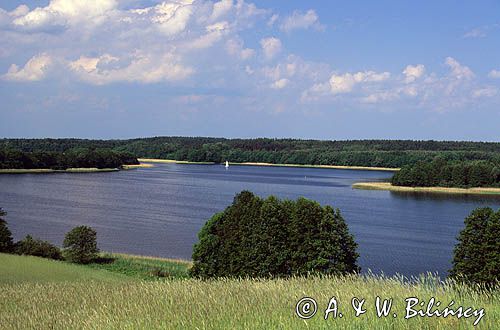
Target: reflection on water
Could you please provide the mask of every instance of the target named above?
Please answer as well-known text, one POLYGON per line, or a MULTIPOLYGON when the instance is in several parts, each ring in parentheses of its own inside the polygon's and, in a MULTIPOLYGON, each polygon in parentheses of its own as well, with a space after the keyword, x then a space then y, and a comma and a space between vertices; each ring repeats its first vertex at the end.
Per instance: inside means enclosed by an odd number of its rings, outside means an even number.
POLYGON ((436 201, 441 200, 446 201, 451 200, 459 202, 465 202, 486 203, 489 201, 494 204, 500 203, 500 194, 486 194, 482 195, 474 194, 449 194, 434 192, 413 192, 391 191, 391 195, 395 198, 407 199, 420 200, 429 200, 436 201))
POLYGON ((424 194, 351 189, 352 183, 388 179, 392 174, 387 172, 278 167, 232 166, 227 170, 221 165, 190 165, 162 164, 153 168, 109 173, 34 175, 0 175, 0 206, 9 212, 7 219, 15 238, 20 239, 28 233, 60 245, 66 232, 76 225, 84 224, 96 227, 101 250, 189 259, 199 230, 207 219, 230 204, 235 194, 246 189, 264 197, 272 194, 284 198, 295 199, 302 196, 340 208, 359 246, 360 264, 364 271, 370 269, 376 273, 414 275, 429 271, 445 274, 449 268, 456 236, 463 225, 464 218, 477 206, 500 207, 500 198, 495 196, 424 194))

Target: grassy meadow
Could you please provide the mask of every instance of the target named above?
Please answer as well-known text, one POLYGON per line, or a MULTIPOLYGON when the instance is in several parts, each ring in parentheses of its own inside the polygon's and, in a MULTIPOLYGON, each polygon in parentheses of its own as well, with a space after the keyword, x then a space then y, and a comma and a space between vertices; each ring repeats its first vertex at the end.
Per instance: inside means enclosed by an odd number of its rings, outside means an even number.
POLYGON ((485 308, 485 315, 476 327, 482 329, 495 329, 500 323, 500 296, 498 292, 478 293, 470 288, 448 282, 443 283, 431 278, 423 278, 412 283, 404 282, 399 278, 359 277, 317 277, 266 280, 250 279, 226 279, 203 281, 184 277, 190 263, 165 259, 119 255, 106 255, 102 258, 115 258, 114 263, 82 266, 32 257, 0 255, 0 325, 6 329, 257 329, 465 329, 473 328, 475 317, 458 319, 454 317, 442 318, 428 318, 416 317, 408 320, 404 319, 406 297, 417 297, 427 303, 432 296, 446 307, 451 300, 464 307, 485 308), (295 304, 304 296, 313 297, 318 303, 317 315, 307 320, 299 319, 295 313, 295 304), (394 298, 391 314, 387 317, 377 318, 374 305, 376 295, 383 299, 394 298), (339 311, 344 317, 323 319, 325 309, 333 295, 337 298, 339 311), (350 301, 353 297, 366 300, 365 304, 366 314, 356 318, 350 301), (160 277, 156 280, 148 280, 147 274, 155 266, 171 272, 168 277, 160 277))

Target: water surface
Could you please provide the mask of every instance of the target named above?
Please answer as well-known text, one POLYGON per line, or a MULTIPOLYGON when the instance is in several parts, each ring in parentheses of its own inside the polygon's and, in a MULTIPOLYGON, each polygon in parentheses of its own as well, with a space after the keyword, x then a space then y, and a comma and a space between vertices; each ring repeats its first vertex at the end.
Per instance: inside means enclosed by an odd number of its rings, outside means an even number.
POLYGON ((464 218, 476 207, 483 206, 500 207, 499 197, 426 194, 414 194, 351 189, 353 182, 381 180, 391 177, 391 172, 304 168, 246 166, 232 166, 227 170, 221 165, 193 165, 157 164, 152 168, 108 173, 0 175, 0 206, 8 212, 7 220, 16 240, 30 234, 61 246, 65 233, 75 226, 83 224, 90 225, 97 230, 100 249, 106 251, 189 259, 200 228, 210 216, 228 206, 237 192, 247 189, 263 197, 270 195, 293 199, 303 196, 340 209, 359 245, 360 265, 365 272, 369 269, 376 273, 414 275, 424 272, 437 272, 444 275, 450 267, 455 238, 462 227, 464 218))

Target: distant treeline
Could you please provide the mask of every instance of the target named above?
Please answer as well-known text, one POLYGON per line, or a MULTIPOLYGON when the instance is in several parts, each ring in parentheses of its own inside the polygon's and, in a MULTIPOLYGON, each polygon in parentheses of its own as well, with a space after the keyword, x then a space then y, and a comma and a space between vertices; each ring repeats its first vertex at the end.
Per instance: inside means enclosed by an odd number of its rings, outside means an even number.
POLYGON ((409 165, 402 167, 400 171, 395 173, 392 179, 391 184, 399 186, 412 186, 429 187, 433 186, 452 187, 461 187, 465 188, 474 187, 500 187, 500 163, 488 161, 472 161, 464 162, 448 161, 438 158, 430 162, 418 162, 413 165, 409 165))
POLYGON ((26 152, 39 151, 54 151, 61 152, 75 148, 106 148, 121 152, 128 152, 138 157, 182 160, 204 162, 222 162, 226 160, 233 162, 263 162, 279 164, 328 165, 396 167, 412 164, 422 161, 429 162, 438 156, 447 161, 461 161, 484 160, 496 163, 500 163, 500 143, 492 142, 427 141, 395 140, 371 140, 331 141, 263 138, 255 139, 235 139, 192 137, 155 137, 123 140, 48 139, 0 139, 0 146, 21 150, 26 152))
POLYGON ((118 168, 125 164, 138 164, 137 158, 130 153, 113 151, 109 149, 97 149, 77 148, 68 150, 64 152, 60 151, 23 151, 11 149, 0 149, 0 169, 47 169, 62 170, 70 168, 118 168))

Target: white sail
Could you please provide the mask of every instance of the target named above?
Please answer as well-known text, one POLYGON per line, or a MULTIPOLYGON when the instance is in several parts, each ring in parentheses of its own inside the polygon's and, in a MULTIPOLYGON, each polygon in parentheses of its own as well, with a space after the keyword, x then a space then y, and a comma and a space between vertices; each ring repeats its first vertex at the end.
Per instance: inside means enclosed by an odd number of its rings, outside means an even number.
POLYGON ((225 166, 227 169, 229 166, 229 164, 227 160, 226 159, 225 166))

